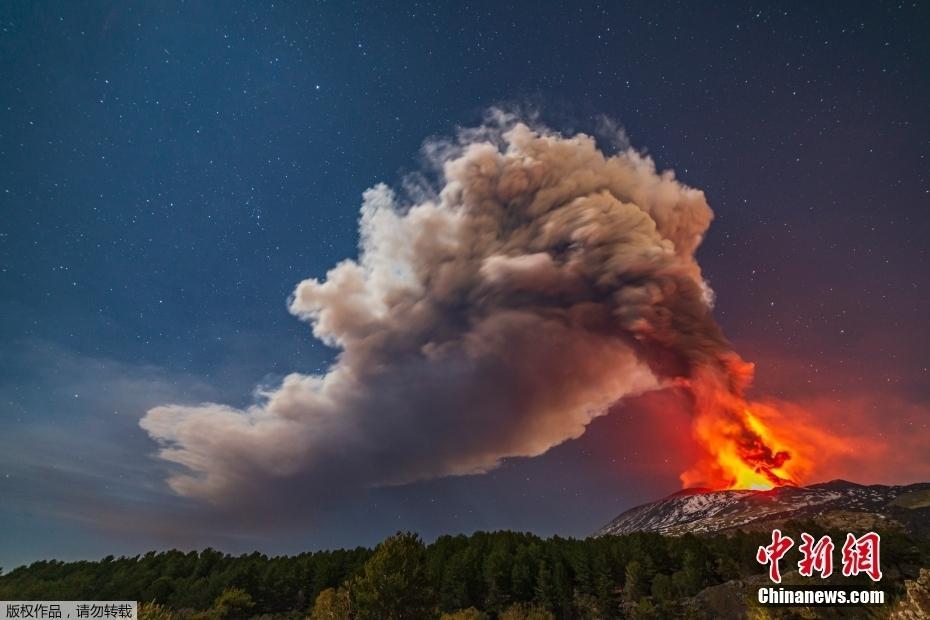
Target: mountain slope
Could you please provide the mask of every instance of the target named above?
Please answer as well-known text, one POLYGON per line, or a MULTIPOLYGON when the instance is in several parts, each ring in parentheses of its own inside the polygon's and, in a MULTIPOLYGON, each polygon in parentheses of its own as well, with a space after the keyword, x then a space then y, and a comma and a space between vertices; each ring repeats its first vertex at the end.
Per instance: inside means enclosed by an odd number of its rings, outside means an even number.
POLYGON ((855 526, 860 529, 888 526, 923 532, 930 531, 930 482, 904 486, 862 485, 842 480, 801 487, 782 487, 767 491, 740 490, 707 492, 703 489, 689 489, 624 512, 598 531, 595 536, 629 533, 639 531, 655 531, 663 534, 680 535, 689 532, 698 534, 711 533, 731 529, 763 529, 790 519, 814 519, 836 527, 855 526))

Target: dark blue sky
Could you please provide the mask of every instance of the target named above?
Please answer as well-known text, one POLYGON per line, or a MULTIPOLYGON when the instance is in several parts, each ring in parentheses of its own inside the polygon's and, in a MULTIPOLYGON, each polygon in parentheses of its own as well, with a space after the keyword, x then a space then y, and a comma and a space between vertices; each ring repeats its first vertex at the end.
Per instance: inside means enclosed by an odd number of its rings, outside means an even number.
POLYGON ((148 407, 169 402, 249 403, 257 385, 273 385, 286 373, 324 370, 333 357, 285 307, 295 284, 357 254, 357 220, 362 191, 378 182, 395 183, 418 166, 422 141, 478 122, 489 105, 536 108, 549 126, 566 131, 591 130, 603 114, 623 125, 632 143, 705 193, 717 216, 699 256, 718 297, 717 318, 742 355, 759 363, 758 386, 782 397, 832 399, 851 393, 883 402, 908 424, 927 429, 930 293, 930 79, 930 8, 913 3, 844 3, 835 7, 637 2, 571 5, 475 3, 338 3, 6 2, 0 11, 0 567, 44 557, 94 557, 172 545, 274 551, 371 543, 401 527, 427 535, 484 528, 530 529, 545 534, 587 535, 622 509, 676 489, 682 455, 636 451, 636 421, 623 409, 595 422, 585 436, 534 460, 513 462, 493 474, 375 491, 304 529, 245 534, 178 525, 193 508, 170 493, 154 445, 137 424, 148 407), (170 512, 170 525, 138 516, 170 512))

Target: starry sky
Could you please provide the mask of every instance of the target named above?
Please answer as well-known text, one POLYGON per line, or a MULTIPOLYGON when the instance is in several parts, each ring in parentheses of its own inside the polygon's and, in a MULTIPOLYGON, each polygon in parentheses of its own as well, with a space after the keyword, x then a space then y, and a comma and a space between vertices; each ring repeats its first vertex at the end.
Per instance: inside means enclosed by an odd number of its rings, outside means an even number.
MULTIPOLYGON (((150 407, 169 402, 250 404, 257 386, 276 385, 288 372, 322 373, 335 357, 285 305, 296 284, 358 254, 358 210, 365 189, 416 171, 423 140, 478 123, 491 105, 536 110, 549 126, 567 132, 588 131, 605 115, 623 127, 632 145, 704 192, 717 215, 698 257, 717 296, 716 317, 740 354, 757 363, 757 390, 817 406, 853 431, 891 437, 926 433, 930 424, 930 210, 930 7, 916 3, 844 3, 835 7, 744 3, 512 3, 193 3, 167 2, 6 2, 0 8, 0 470, 0 565, 8 568, 40 558, 90 558, 169 547, 278 552, 373 543, 402 527, 430 538, 443 533, 505 528, 583 537, 626 508, 674 491, 687 453, 686 422, 669 414, 666 433, 645 444, 639 438, 656 430, 628 404, 595 421, 584 436, 532 459, 515 459, 491 473, 377 489, 326 510, 311 527, 241 531, 201 522, 195 506, 165 486, 166 466, 138 421, 150 407)), ((930 478, 930 469, 877 472, 871 482, 907 482, 930 478)), ((662 409, 662 395, 652 395, 644 406, 662 409)))

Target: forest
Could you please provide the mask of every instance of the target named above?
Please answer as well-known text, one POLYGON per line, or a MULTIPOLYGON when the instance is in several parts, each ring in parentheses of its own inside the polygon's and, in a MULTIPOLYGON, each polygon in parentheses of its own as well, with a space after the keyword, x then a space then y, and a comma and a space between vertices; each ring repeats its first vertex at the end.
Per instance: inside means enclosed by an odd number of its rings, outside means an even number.
MULTIPOLYGON (((692 617, 697 595, 708 588, 736 580, 764 578, 767 570, 755 560, 757 548, 770 542, 770 532, 734 532, 709 536, 672 537, 649 533, 581 539, 553 538, 504 531, 440 537, 427 545, 416 534, 400 532, 375 547, 309 552, 291 556, 269 557, 260 553, 232 556, 215 550, 150 552, 144 555, 75 562, 41 561, 0 574, 0 600, 140 600, 140 620, 348 619, 543 620, 547 619, 692 617)), ((889 603, 902 593, 905 578, 914 578, 921 566, 930 566, 930 541, 912 538, 899 531, 882 532, 881 562, 884 578, 879 584, 843 577, 835 583, 882 587, 889 603)), ((811 523, 788 523, 785 532, 823 532, 811 523)), ((790 571, 798 558, 786 555, 783 571, 790 571)), ((827 532, 840 540, 844 532, 827 532)), ((772 610, 767 617, 781 617, 772 610)))

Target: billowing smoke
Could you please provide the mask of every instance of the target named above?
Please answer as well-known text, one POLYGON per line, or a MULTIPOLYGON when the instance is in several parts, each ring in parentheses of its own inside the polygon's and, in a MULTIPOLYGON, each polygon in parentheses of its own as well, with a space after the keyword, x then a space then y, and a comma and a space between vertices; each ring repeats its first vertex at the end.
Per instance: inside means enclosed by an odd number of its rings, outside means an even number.
POLYGON ((587 424, 621 398, 671 384, 688 385, 699 373, 737 394, 752 370, 733 353, 711 316, 712 296, 694 256, 713 216, 702 192, 679 183, 672 172, 657 172, 653 160, 631 149, 608 156, 586 135, 563 136, 499 114, 482 128, 462 131, 456 141, 429 145, 425 151, 441 168, 441 181, 433 191, 420 184, 405 201, 383 184, 366 191, 361 211, 359 258, 335 265, 324 278, 300 282, 289 303, 291 312, 312 325, 314 335, 340 352, 326 375, 291 374, 247 410, 215 404, 154 407, 140 424, 161 446, 160 457, 184 466, 169 482, 176 492, 225 504, 330 497, 347 489, 490 471, 507 457, 534 456, 584 433, 587 424))

